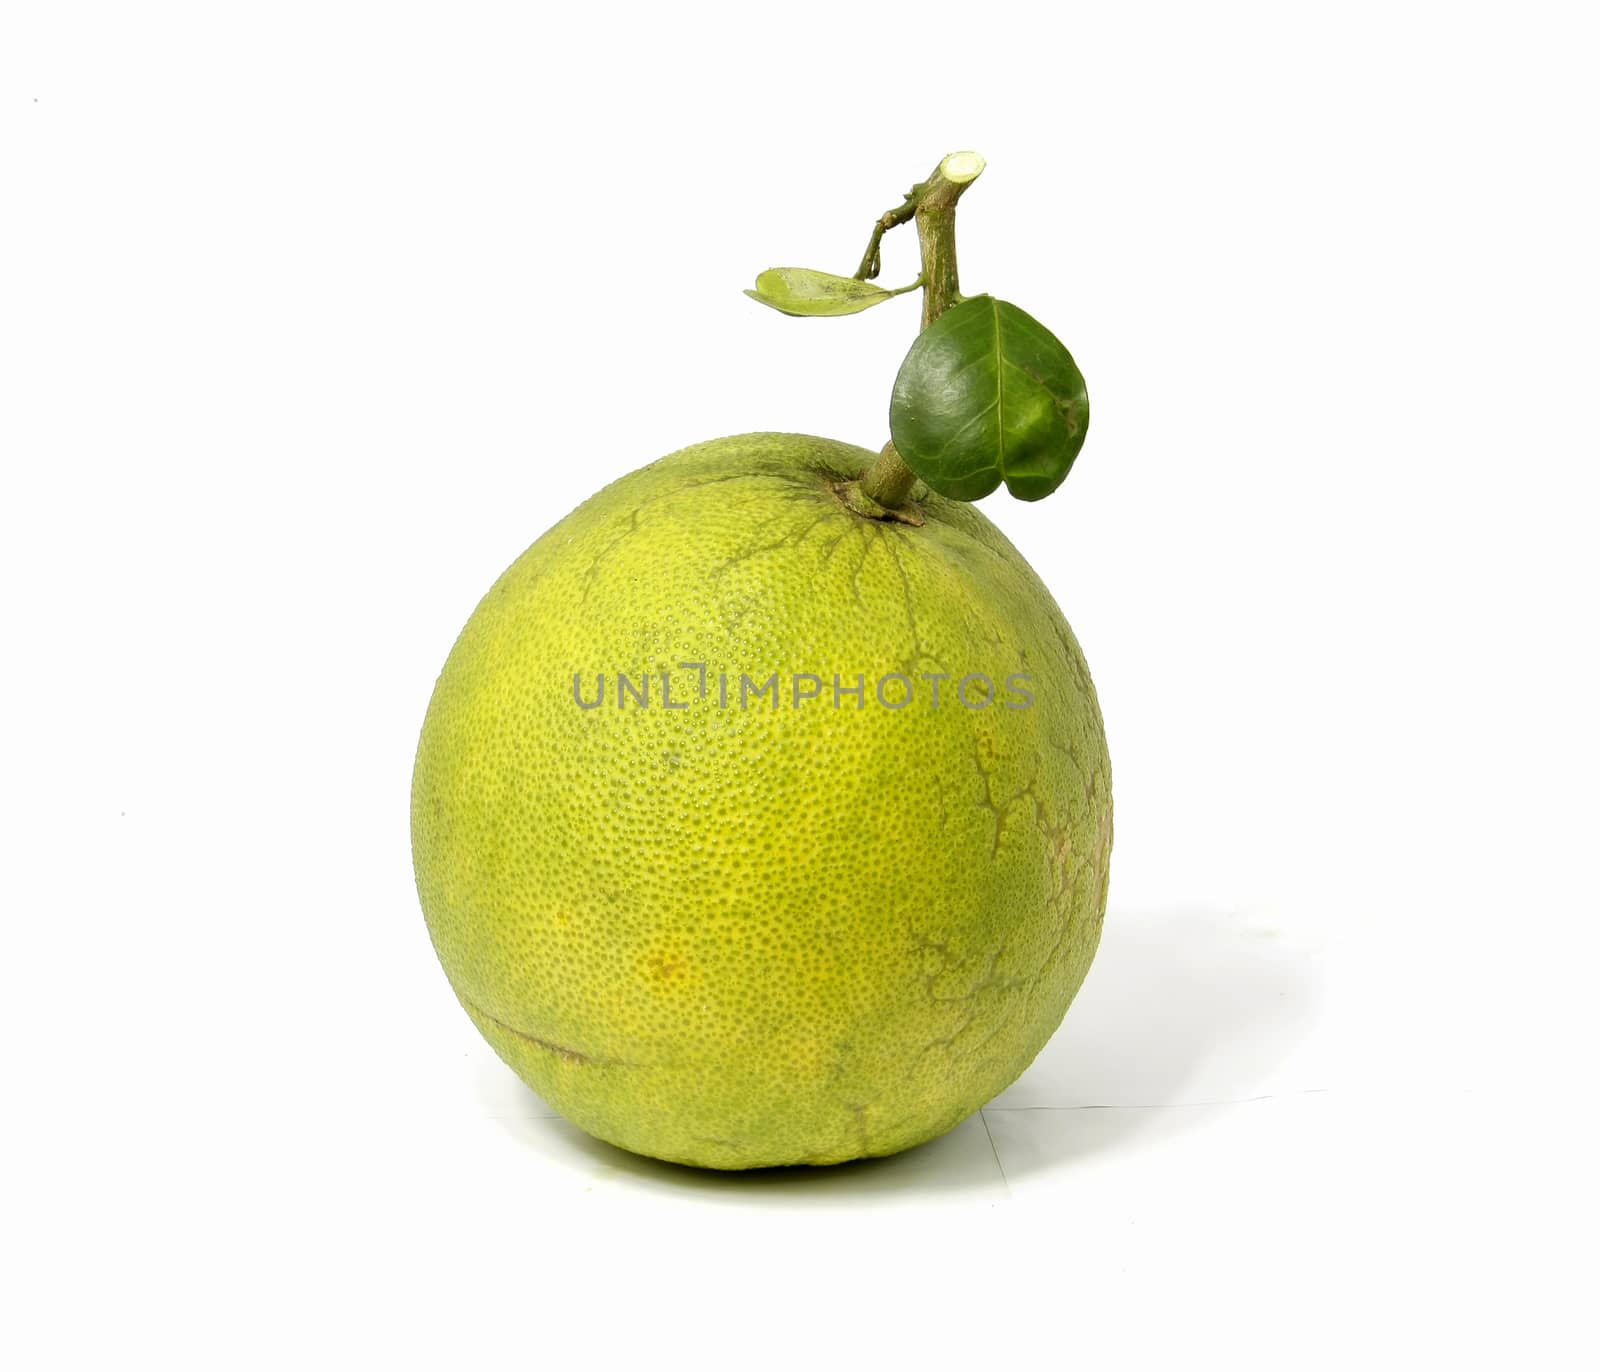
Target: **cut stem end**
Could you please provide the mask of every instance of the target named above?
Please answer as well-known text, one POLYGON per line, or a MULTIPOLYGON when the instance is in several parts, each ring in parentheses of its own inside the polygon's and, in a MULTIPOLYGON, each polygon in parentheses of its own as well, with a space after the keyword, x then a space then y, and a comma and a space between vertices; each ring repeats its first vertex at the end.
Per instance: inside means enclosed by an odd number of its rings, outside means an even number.
POLYGON ((949 154, 941 162, 939 172, 946 180, 956 184, 965 185, 976 179, 986 167, 986 160, 981 154, 971 151, 961 151, 949 154))

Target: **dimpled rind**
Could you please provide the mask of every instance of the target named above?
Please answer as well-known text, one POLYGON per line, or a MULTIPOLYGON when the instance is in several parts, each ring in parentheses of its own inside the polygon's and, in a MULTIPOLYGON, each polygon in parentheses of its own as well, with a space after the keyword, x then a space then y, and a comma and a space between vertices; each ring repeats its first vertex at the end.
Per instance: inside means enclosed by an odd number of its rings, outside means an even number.
POLYGON ((874 459, 865 449, 804 435, 753 433, 687 448, 616 481, 549 530, 508 569, 477 607, 443 667, 424 722, 412 786, 412 835, 417 888, 434 947, 462 1006, 504 1062, 566 1117, 596 1137, 637 1153, 714 1169, 831 1162, 896 1152, 946 1132, 1015 1080, 1054 1032, 1087 972, 1101 933, 1112 839, 1110 768, 1099 706, 1081 650, 1053 598, 1015 548, 973 506, 923 494, 921 527, 861 518, 833 490, 874 459), (997 683, 993 705, 966 709, 952 692, 969 672, 997 683), (912 678, 912 703, 894 710, 876 699, 875 683, 891 672, 912 678), (782 699, 740 698, 741 673, 758 686, 776 672, 782 699), (822 695, 793 706, 791 682, 807 672, 823 679, 822 695), (618 691, 617 674, 651 677, 648 705, 618 691), (835 673, 848 688, 865 678, 865 703, 833 691, 835 673), (1025 672, 1028 707, 1003 684, 1025 672), (949 673, 934 709, 927 674, 949 673))

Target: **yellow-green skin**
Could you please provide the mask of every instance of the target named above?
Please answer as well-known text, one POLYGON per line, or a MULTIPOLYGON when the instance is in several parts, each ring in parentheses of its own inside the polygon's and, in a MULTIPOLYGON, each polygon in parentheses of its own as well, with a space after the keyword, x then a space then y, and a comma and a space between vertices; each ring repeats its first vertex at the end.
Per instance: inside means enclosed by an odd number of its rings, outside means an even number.
POLYGON ((610 485, 546 533, 509 568, 475 610, 442 670, 422 730, 411 803, 418 891, 434 945, 459 1000, 494 1050, 536 1091, 586 1132, 634 1152, 711 1169, 830 1163, 903 1150, 947 1131, 1018 1077, 1055 1030, 1086 973, 1101 934, 1112 833, 1110 771, 1100 712, 1082 652, 1049 592, 1016 550, 973 506, 918 491, 922 527, 860 517, 834 491, 875 456, 860 448, 802 435, 754 433, 678 451, 610 485), (1033 705, 999 684, 995 705, 969 710, 952 697, 959 676, 984 672, 998 683, 1027 672, 1033 705), (876 700, 875 682, 890 671, 913 678, 913 703, 894 710, 876 700), (652 675, 649 706, 617 705, 616 673, 652 675), (760 684, 777 671, 782 695, 739 702, 740 673, 760 684), (794 674, 821 676, 823 696, 792 705, 794 674), (833 674, 850 687, 864 674, 866 703, 833 695, 833 674), (923 673, 950 672, 935 710, 923 673), (687 707, 662 707, 660 673, 687 707))

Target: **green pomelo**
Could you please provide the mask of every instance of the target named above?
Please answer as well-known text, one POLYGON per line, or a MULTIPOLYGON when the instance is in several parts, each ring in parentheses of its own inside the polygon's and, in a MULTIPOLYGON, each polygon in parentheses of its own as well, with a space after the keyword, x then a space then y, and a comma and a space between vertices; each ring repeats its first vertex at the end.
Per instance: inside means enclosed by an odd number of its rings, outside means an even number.
POLYGON ((1014 547, 972 505, 923 494, 920 526, 861 517, 836 492, 874 458, 864 449, 802 435, 755 433, 686 448, 611 484, 547 532, 509 568, 475 610, 442 670, 423 727, 411 796, 415 874, 432 941, 459 1000, 494 1050, 538 1093, 590 1134, 641 1154, 717 1169, 832 1162, 902 1150, 948 1130, 1017 1078, 1059 1025, 1100 940, 1112 836, 1110 769, 1099 707, 1079 645, 1048 591, 1014 547))

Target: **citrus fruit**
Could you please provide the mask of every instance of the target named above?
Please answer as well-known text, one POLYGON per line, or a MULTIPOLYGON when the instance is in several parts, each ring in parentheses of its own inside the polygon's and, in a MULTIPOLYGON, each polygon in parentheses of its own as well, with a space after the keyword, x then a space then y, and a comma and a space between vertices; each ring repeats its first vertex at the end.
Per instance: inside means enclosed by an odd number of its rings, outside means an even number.
POLYGON ((1046 588, 1007 539, 973 506, 918 490, 903 518, 863 517, 844 498, 874 453, 802 434, 750 434, 683 449, 611 484, 543 535, 503 575, 472 614, 440 674, 422 729, 411 796, 415 875, 432 942, 461 1004, 496 1053, 582 1130, 636 1153, 715 1169, 832 1162, 899 1151, 947 1131, 1017 1078, 1055 1030, 1091 964, 1104 914, 1112 824, 1109 760, 1096 696, 1078 643, 1046 588))

